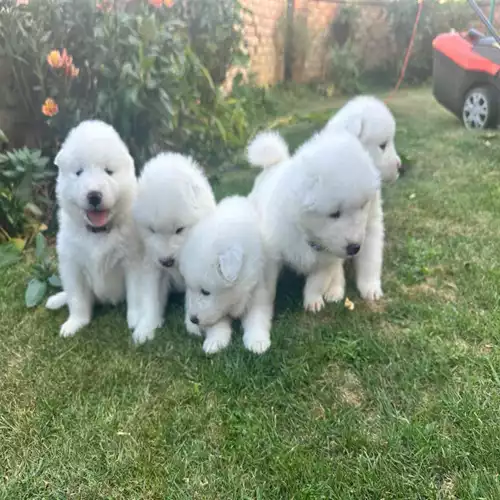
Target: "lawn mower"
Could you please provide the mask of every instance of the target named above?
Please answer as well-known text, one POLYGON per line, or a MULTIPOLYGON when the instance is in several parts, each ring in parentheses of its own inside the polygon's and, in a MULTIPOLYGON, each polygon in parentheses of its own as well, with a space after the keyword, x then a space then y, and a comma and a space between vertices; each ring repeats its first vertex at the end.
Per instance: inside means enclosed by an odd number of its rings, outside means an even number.
POLYGON ((438 35, 433 41, 433 93, 436 100, 447 109, 461 119, 466 128, 471 129, 497 128, 500 115, 500 38, 490 22, 485 16, 474 0, 469 0, 469 4, 474 9, 491 35, 487 36, 477 30, 471 29, 465 33, 452 32, 438 35))

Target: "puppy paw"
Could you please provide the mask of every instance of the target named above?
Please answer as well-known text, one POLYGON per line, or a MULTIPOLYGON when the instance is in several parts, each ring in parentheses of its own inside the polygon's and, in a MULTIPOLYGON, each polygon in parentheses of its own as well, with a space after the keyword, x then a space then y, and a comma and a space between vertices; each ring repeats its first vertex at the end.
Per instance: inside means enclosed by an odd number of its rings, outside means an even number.
POLYGON ((127 323, 129 328, 134 330, 137 326, 139 322, 140 315, 138 311, 133 309, 128 309, 127 312, 127 323))
POLYGON ((202 334, 201 330, 198 325, 193 324, 189 319, 186 319, 185 324, 186 329, 188 333, 194 336, 201 336, 202 334))
POLYGON ((134 329, 132 336, 133 343, 136 345, 141 345, 149 341, 154 339, 155 332, 155 328, 144 328, 140 325, 134 329))
POLYGON ((324 300, 329 303, 337 302, 342 301, 345 295, 345 289, 343 286, 339 285, 332 285, 327 291, 324 296, 324 300))
POLYGON ((322 296, 316 296, 312 297, 305 297, 304 300, 304 308, 307 312, 311 312, 316 313, 320 311, 324 308, 325 304, 324 300, 322 296))
POLYGON ((228 336, 226 331, 223 332, 211 333, 205 340, 203 344, 203 349, 206 354, 213 354, 218 352, 224 349, 229 345, 230 341, 230 332, 228 336))
POLYGON ((268 332, 251 332, 253 333, 244 334, 243 339, 244 344, 247 349, 252 352, 256 354, 261 354, 265 352, 270 348, 271 342, 270 337, 268 332))
POLYGON ((55 294, 48 298, 47 302, 45 307, 50 310, 56 310, 66 305, 67 301, 66 293, 64 292, 60 292, 56 294, 55 294))
POLYGON ((358 283, 358 289, 362 298, 368 301, 374 301, 379 299, 383 297, 383 293, 380 282, 374 282, 370 283, 358 283))
POLYGON ((60 332, 60 337, 71 337, 79 330, 83 327, 87 325, 89 321, 83 319, 75 318, 70 317, 61 327, 60 332))
POLYGON ((163 322, 162 318, 145 318, 141 321, 139 321, 136 327, 133 332, 132 337, 134 344, 139 345, 143 344, 146 342, 154 339, 156 329, 162 326, 163 322))

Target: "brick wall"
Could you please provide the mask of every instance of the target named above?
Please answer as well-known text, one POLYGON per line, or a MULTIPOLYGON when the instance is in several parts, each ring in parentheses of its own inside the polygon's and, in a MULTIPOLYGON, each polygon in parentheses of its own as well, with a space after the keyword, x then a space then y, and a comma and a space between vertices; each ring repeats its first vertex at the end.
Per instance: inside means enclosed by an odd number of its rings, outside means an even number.
MULTIPOLYGON (((251 69, 256 74, 258 83, 266 85, 275 83, 283 79, 284 63, 284 36, 287 5, 287 0, 242 0, 243 5, 252 12, 253 16, 247 16, 245 27, 245 32, 251 63, 251 69)), ((303 17, 307 25, 309 40, 305 48, 306 52, 302 68, 294 68, 294 80, 305 81, 321 77, 324 72, 324 39, 329 25, 335 14, 336 6, 325 2, 318 2, 314 0, 295 0, 295 15, 303 17)))
MULTIPOLYGON (((284 34, 287 0, 242 0, 243 5, 254 13, 246 20, 245 33, 248 44, 252 72, 257 75, 257 82, 264 85, 277 83, 283 79, 284 61, 284 34)), ((292 69, 292 77, 294 81, 303 82, 322 79, 325 75, 325 60, 326 50, 325 39, 328 34, 328 29, 337 12, 338 5, 319 0, 294 0, 295 20, 300 20, 296 44, 303 49, 292 69), (307 34, 301 33, 303 25, 307 26, 307 34)), ((368 5, 361 7, 358 21, 359 31, 355 36, 355 50, 366 64, 367 69, 383 66, 384 61, 392 59, 396 52, 387 21, 387 13, 384 8, 368 5)), ((471 18, 480 30, 484 32, 484 28, 471 9, 471 18)), ((496 7, 494 26, 500 26, 500 6, 496 7)), ((483 12, 488 15, 489 9, 487 5, 482 5, 483 12)), ((230 71, 229 80, 236 71, 230 71)))
POLYGON ((279 28, 279 21, 286 13, 287 4, 286 0, 242 0, 243 5, 254 14, 246 16, 245 31, 245 35, 251 60, 251 67, 253 72, 257 75, 258 83, 263 84, 271 84, 281 80, 283 75, 283 63, 282 40, 280 40, 279 28))

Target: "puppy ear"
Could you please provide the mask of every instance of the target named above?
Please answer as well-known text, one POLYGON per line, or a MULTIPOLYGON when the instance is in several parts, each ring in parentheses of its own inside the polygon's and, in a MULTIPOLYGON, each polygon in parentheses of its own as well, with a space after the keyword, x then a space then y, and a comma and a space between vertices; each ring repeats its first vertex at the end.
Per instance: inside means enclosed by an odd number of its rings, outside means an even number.
POLYGON ((243 264, 243 249, 238 245, 232 245, 218 255, 218 265, 217 269, 222 278, 229 283, 233 283, 237 280, 243 264))
POLYGON ((200 189, 197 183, 189 182, 188 187, 188 194, 195 205, 197 205, 198 200, 199 200, 200 193, 200 189))
POLYGON ((355 136, 360 140, 363 134, 364 124, 363 119, 361 115, 358 115, 353 117, 346 123, 346 127, 347 131, 355 136))
POLYGON ((59 150, 59 151, 54 159, 54 164, 56 165, 59 169, 64 161, 64 155, 65 157, 64 149, 59 150))
POLYGON ((305 187, 303 194, 302 201, 302 205, 305 210, 312 210, 316 207, 318 198, 317 187, 320 181, 318 177, 313 177, 313 178, 304 183, 305 187))

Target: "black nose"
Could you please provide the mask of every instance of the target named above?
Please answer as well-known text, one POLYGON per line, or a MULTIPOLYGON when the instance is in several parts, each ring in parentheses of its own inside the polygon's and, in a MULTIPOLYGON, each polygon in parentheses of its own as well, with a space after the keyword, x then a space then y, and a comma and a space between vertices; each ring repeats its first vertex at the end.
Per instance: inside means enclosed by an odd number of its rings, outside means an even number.
POLYGON ((175 259, 171 257, 163 259, 160 259, 160 264, 163 266, 168 268, 173 266, 175 263, 175 259))
POLYGON ((190 316, 190 320, 193 324, 197 325, 199 324, 199 320, 197 316, 190 316))
POLYGON ((361 246, 359 244, 351 243, 347 245, 346 250, 347 255, 352 256, 356 255, 360 250, 361 246))
POLYGON ((97 207, 102 201, 102 193, 101 193, 97 191, 90 191, 87 195, 87 199, 89 204, 94 207, 97 207))

